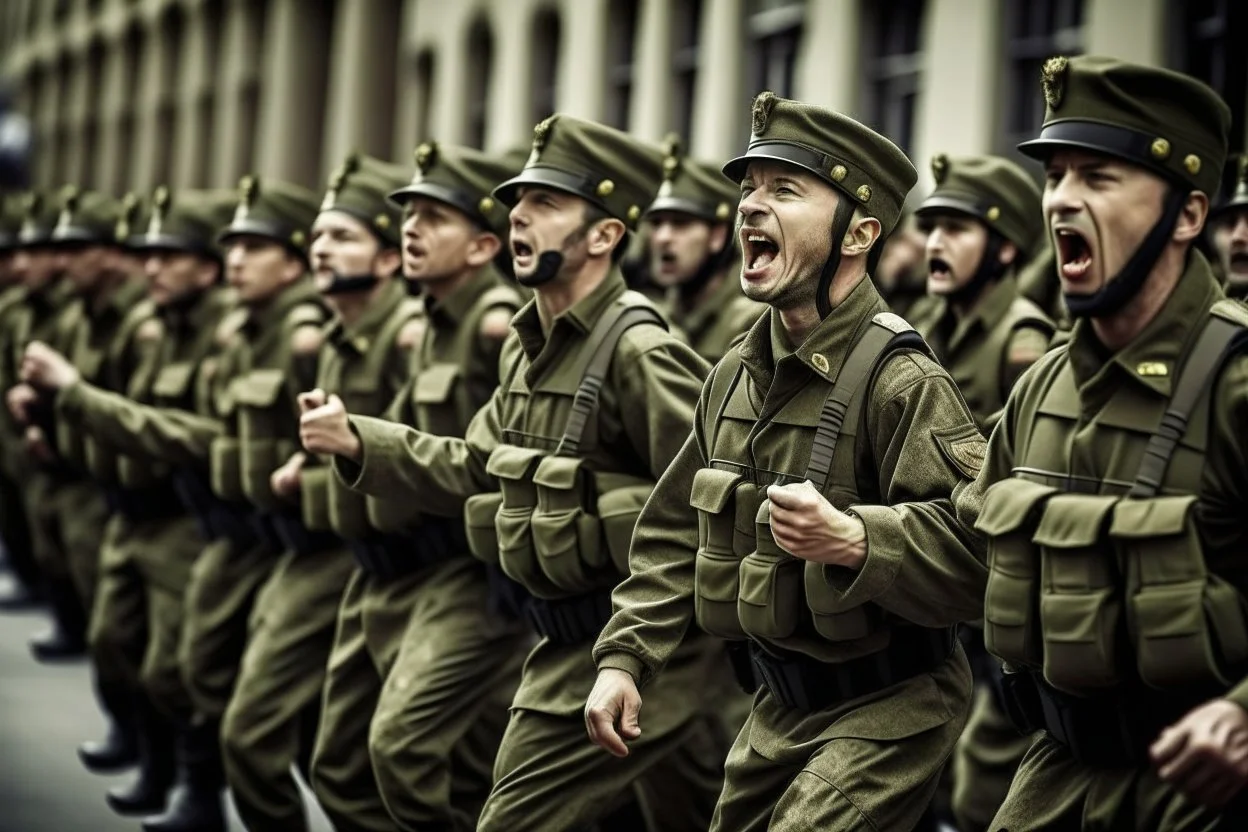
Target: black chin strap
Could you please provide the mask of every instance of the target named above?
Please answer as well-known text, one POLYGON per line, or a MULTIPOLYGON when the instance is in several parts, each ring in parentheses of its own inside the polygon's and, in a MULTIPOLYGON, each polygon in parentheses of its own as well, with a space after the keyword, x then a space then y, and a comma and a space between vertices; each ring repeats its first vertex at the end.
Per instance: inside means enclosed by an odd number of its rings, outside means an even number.
POLYGON ((822 269, 816 291, 816 309, 821 320, 826 318, 831 312, 831 305, 829 296, 831 284, 841 260, 841 252, 845 236, 853 219, 854 207, 848 198, 842 197, 839 201, 833 217, 831 233, 832 250, 822 269))
POLYGON ((967 284, 949 293, 945 297, 949 303, 961 303, 975 298, 989 283, 998 280, 1006 271, 1007 265, 1001 262, 1000 253, 1006 241, 1004 237, 995 231, 989 230, 985 248, 977 269, 967 284))
POLYGON ((332 281, 322 294, 327 295, 334 295, 371 290, 377 286, 381 279, 374 274, 342 275, 335 272, 332 281))
MULTIPOLYGON (((1115 313, 1125 306, 1138 292, 1156 264, 1172 234, 1178 218, 1186 202, 1187 193, 1178 188, 1171 187, 1167 196, 1162 215, 1118 274, 1094 294, 1088 295, 1062 293, 1065 303, 1071 315, 1078 318, 1090 317, 1095 318, 1106 317, 1115 313)), ((1059 253, 1058 262, 1060 270, 1061 259, 1059 253)))
POLYGON ((562 267, 564 258, 561 252, 554 250, 549 250, 541 253, 538 257, 538 263, 534 272, 526 277, 516 276, 517 282, 526 287, 533 288, 547 283, 557 275, 562 267))

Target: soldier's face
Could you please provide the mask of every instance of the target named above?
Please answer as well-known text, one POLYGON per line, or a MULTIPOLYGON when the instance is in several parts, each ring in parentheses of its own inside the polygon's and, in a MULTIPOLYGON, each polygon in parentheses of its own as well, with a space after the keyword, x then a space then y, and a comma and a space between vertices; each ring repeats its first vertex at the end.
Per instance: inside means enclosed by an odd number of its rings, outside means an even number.
POLYGON ((881 290, 889 292, 915 285, 922 285, 923 277, 926 273, 925 262, 926 256, 925 249, 927 239, 912 218, 887 238, 875 272, 874 277, 881 290))
POLYGON ((579 197, 558 190, 527 186, 518 191, 517 200, 509 215, 511 224, 510 244, 515 276, 522 283, 538 270, 540 254, 549 251, 559 252, 563 258, 562 274, 578 273, 588 259, 586 218, 587 202, 579 197))
POLYGON ((225 281, 236 290, 240 303, 255 304, 267 301, 300 277, 304 270, 302 263, 283 246, 267 238, 250 235, 241 235, 230 238, 225 257, 225 281))
POLYGON ((744 293, 750 298, 784 310, 813 304, 820 273, 831 251, 832 224, 839 198, 834 188, 805 170, 779 162, 758 161, 750 163, 741 184, 742 197, 739 207, 739 235, 743 259, 741 278, 744 293))
POLYGON ((157 306, 165 306, 206 289, 216 282, 220 267, 213 261, 188 252, 172 251, 155 251, 147 257, 144 264, 145 275, 148 280, 148 295, 157 306))
POLYGON ((429 283, 455 278, 474 268, 470 261, 470 255, 483 232, 462 212, 440 201, 417 196, 404 204, 402 267, 406 279, 429 283))
POLYGON ((712 224, 687 214, 671 211, 661 211, 648 215, 645 221, 649 242, 650 277, 658 285, 665 288, 684 284, 693 278, 708 259, 722 252, 728 241, 729 228, 722 224, 712 224))
POLYGON ((51 283, 59 274, 57 257, 51 250, 40 247, 19 249, 14 255, 13 270, 18 281, 31 291, 39 291, 51 283))
POLYGON ((380 273, 381 243, 365 223, 350 215, 340 211, 325 211, 318 216, 312 228, 309 258, 318 291, 326 291, 332 283, 335 275, 352 276, 367 275, 388 276, 380 273))
POLYGON ((66 248, 57 252, 59 267, 64 275, 80 293, 92 292, 98 288, 105 278, 112 276, 117 266, 112 247, 97 245, 79 245, 66 248))
POLYGON ((1080 150, 1068 149, 1055 152, 1047 162, 1043 207, 1045 218, 1057 257, 1058 273, 1063 293, 1073 295, 1091 295, 1100 290, 1120 272, 1161 216, 1166 187, 1162 179, 1137 166, 1106 156, 1080 150))
POLYGON ((927 291, 933 295, 949 295, 967 285, 978 270, 987 245, 988 233, 986 226, 968 215, 951 214, 924 214, 918 221, 919 228, 926 232, 925 252, 928 270, 927 291))
POLYGON ((1224 272, 1229 283, 1239 286, 1248 285, 1248 207, 1224 212, 1214 221, 1212 229, 1212 239, 1224 272))

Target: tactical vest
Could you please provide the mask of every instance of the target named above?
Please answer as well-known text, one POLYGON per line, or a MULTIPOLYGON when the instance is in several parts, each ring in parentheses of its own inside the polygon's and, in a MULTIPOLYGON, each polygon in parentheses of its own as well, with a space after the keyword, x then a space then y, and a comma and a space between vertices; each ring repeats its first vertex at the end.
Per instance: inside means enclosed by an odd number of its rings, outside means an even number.
POLYGON ((704 409, 708 465, 695 474, 689 500, 698 517, 698 547, 695 560, 694 605, 697 623, 704 631, 729 640, 751 639, 827 661, 841 661, 881 650, 889 641, 881 610, 873 604, 845 607, 829 586, 827 566, 794 558, 778 546, 772 534, 766 487, 810 481, 838 509, 878 500, 875 471, 868 470, 856 441, 866 430, 864 406, 879 369, 899 350, 928 350, 912 327, 893 313, 877 313, 851 349, 830 390, 824 385, 806 384, 767 418, 761 418, 760 403, 753 399, 738 347, 716 369, 704 409))
POLYGON ((524 360, 513 361, 500 387, 519 415, 503 428, 502 441, 488 457, 485 471, 499 483, 500 492, 474 495, 465 504, 465 520, 470 551, 484 562, 500 565, 504 573, 538 599, 563 599, 611 589, 628 573, 628 549, 638 516, 655 483, 649 476, 599 469, 588 452, 596 449, 597 432, 591 429, 603 384, 618 345, 627 330, 643 323, 667 328, 656 308, 641 294, 627 290, 600 316, 582 348, 572 353, 529 387, 523 375, 524 360), (552 435, 545 432, 546 426, 523 423, 528 403, 541 399, 553 404, 552 435))
POLYGON ((1090 426, 1082 415, 1074 376, 1064 351, 1047 360, 1035 377, 1040 404, 1036 413, 1019 413, 1013 475, 988 488, 976 528, 989 538, 989 574, 985 605, 985 642, 990 651, 1015 667, 1037 670, 1055 688, 1081 696, 1138 681, 1161 690, 1213 686, 1223 690, 1240 680, 1248 655, 1245 601, 1234 587, 1207 569, 1201 540, 1199 490, 1208 442, 1213 381, 1229 356, 1248 342, 1248 311, 1228 301, 1218 301, 1181 365, 1168 403, 1125 389, 1110 401, 1090 426), (1092 465, 1099 477, 1074 476, 1068 450, 1076 433, 1095 430, 1092 465))

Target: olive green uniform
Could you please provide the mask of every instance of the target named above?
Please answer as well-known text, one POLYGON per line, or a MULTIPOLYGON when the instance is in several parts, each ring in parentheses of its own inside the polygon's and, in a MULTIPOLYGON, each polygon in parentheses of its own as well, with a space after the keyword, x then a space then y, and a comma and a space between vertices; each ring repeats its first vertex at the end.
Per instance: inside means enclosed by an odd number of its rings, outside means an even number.
POLYGON ((692 308, 682 312, 679 300, 669 300, 664 308, 674 326, 700 356, 712 363, 718 362, 733 344, 741 338, 766 310, 765 306, 749 299, 742 294, 737 267, 716 276, 720 283, 706 299, 692 308))
MULTIPOLYGON (((469 556, 461 519, 418 515, 408 494, 394 499, 368 497, 369 518, 375 534, 352 545, 360 554, 361 568, 344 595, 324 692, 324 703, 313 766, 313 783, 320 802, 339 830, 472 830, 491 785, 494 758, 529 643, 528 628, 492 603, 485 565, 469 556)), ((384 417, 435 435, 459 436, 497 387, 500 341, 481 335, 483 317, 494 311, 514 312, 521 304, 517 291, 502 284, 491 269, 484 269, 440 303, 426 300, 428 328, 413 363, 412 376, 384 417)))

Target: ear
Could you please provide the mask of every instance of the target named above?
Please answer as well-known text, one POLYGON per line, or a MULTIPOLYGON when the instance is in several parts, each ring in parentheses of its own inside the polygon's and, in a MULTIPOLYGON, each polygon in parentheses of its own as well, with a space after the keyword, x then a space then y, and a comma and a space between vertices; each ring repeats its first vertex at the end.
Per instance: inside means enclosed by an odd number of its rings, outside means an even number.
POLYGON ((1172 237, 1175 242, 1190 243, 1200 236, 1207 220, 1209 211, 1209 200, 1207 195, 1199 191, 1193 191, 1188 194, 1187 199, 1178 217, 1172 237))
POLYGON ((721 223, 711 225, 709 239, 709 245, 712 254, 718 254, 723 252, 728 243, 729 235, 731 228, 728 224, 721 223))
POLYGON ((224 276, 223 268, 221 264, 215 261, 205 260, 199 270, 198 278, 197 282, 200 288, 207 288, 221 282, 224 276))
POLYGON ((877 218, 865 216, 852 221, 842 243, 842 255, 853 257, 867 254, 880 236, 883 228, 877 218))
POLYGON ((467 264, 475 268, 480 268, 493 260, 501 250, 502 244, 498 236, 487 231, 476 235, 469 243, 466 260, 467 264))
POLYGON ((1014 263, 1018 257, 1019 253, 1018 248, 1013 242, 1007 240, 1003 244, 1000 249, 998 257, 999 262, 1004 265, 1009 265, 1014 263))
POLYGON ((401 267, 401 254, 398 248, 389 246, 380 250, 375 261, 375 274, 380 277, 392 277, 398 274, 401 267))
POLYGON ((292 254, 288 253, 284 261, 283 266, 281 281, 283 285, 287 285, 292 284, 297 281, 306 273, 308 269, 302 259, 292 254))
POLYGON ((600 257, 609 256, 624 236, 627 230, 623 222, 614 218, 610 218, 599 221, 591 228, 587 236, 587 242, 588 252, 591 257, 600 257))

